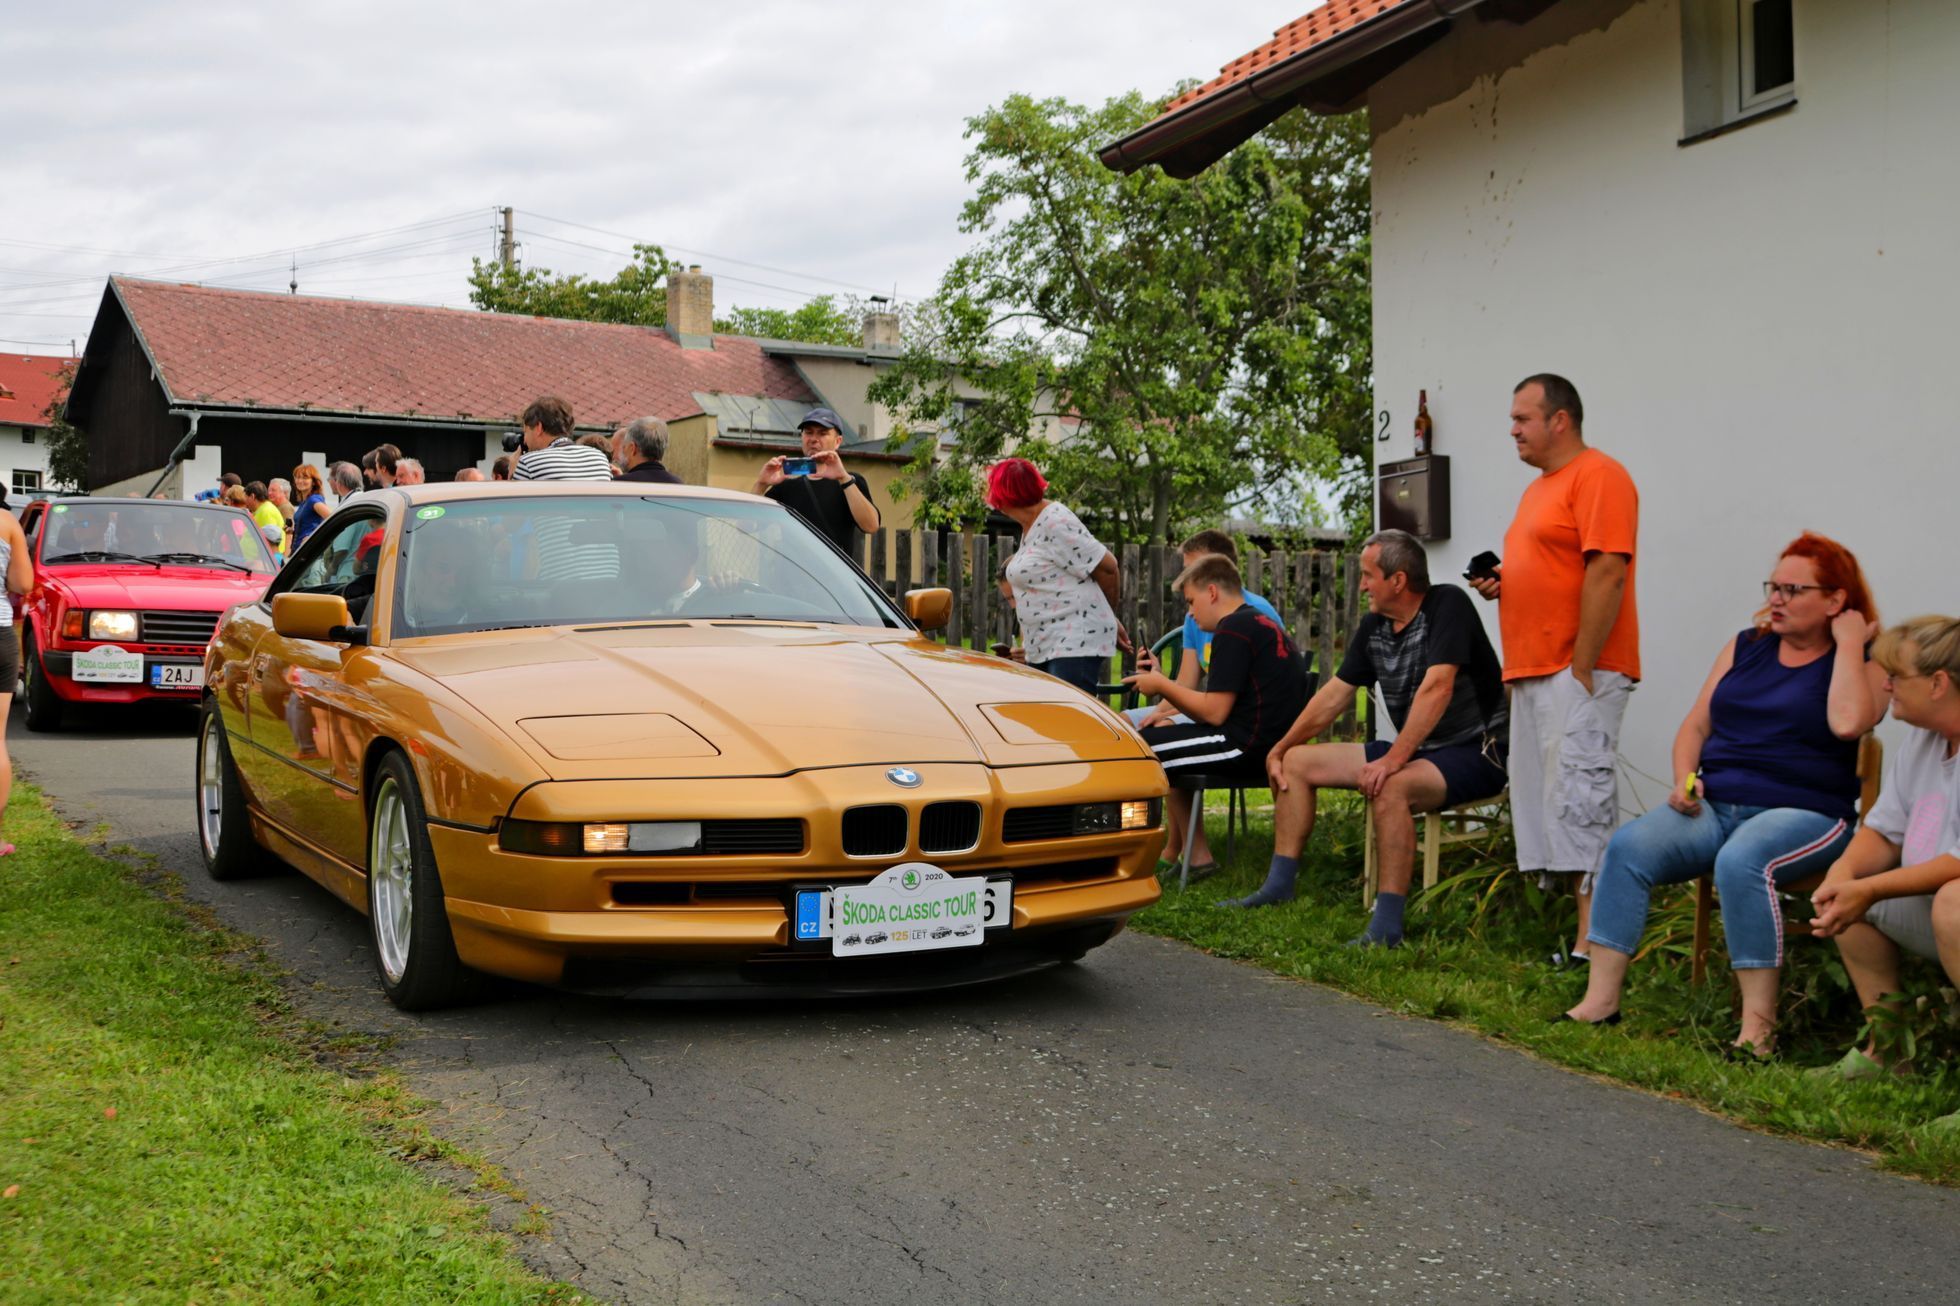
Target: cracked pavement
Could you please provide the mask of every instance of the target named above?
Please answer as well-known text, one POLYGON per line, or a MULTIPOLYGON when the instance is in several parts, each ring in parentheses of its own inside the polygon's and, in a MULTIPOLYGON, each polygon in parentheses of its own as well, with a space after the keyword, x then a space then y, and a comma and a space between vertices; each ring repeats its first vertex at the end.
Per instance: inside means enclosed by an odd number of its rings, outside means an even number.
POLYGON ((73 819, 156 856, 229 925, 265 939, 309 1017, 393 1038, 392 1061, 414 1090, 443 1104, 433 1128, 495 1162, 549 1214, 551 1233, 514 1239, 533 1266, 615 1302, 915 1302, 1348 1301, 1368 1294, 1414 1301, 1812 1302, 1949 1300, 1960 1258, 1960 1195, 1881 1174, 1863 1156, 1750 1134, 1690 1108, 1538 1064, 1510 1049, 1152 939, 1125 935, 1074 967, 954 995, 821 1003, 635 1004, 510 986, 475 1008, 411 1018, 381 999, 363 919, 294 872, 223 886, 203 877, 193 835, 191 718, 85 715, 60 736, 25 736, 16 712, 7 734, 15 763, 73 819))

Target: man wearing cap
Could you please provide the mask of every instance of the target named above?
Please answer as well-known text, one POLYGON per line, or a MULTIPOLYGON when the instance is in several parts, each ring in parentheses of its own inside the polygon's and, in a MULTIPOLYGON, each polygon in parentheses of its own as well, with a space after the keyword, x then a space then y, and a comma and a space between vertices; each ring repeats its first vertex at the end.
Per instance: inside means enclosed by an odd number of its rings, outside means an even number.
POLYGON ((875 532, 881 524, 880 514, 870 497, 864 476, 845 470, 838 450, 843 441, 841 421, 832 410, 818 406, 805 415, 799 426, 803 456, 814 459, 814 470, 807 476, 786 476, 783 455, 770 459, 761 470, 751 491, 785 504, 847 554, 851 554, 854 531, 875 532))

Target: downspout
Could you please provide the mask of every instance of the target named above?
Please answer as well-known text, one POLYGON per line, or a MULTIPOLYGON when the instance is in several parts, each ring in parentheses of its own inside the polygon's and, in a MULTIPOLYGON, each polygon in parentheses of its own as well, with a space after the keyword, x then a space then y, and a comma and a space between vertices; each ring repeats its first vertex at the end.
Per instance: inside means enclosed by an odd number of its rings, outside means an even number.
POLYGON ((189 430, 170 455, 158 478, 144 497, 148 498, 156 493, 171 472, 189 456, 197 438, 201 412, 195 411, 170 410, 169 415, 189 418, 189 430))

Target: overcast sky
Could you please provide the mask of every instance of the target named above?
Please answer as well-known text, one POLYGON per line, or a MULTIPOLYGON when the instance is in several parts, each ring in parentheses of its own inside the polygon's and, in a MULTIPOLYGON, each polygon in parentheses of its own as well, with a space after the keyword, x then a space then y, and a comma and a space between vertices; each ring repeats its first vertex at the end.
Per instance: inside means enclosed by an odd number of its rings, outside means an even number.
POLYGON ((1016 91, 1096 103, 1132 88, 1162 95, 1183 78, 1206 78, 1311 5, 1305 0, 1244 0, 1217 8, 1184 0, 909 0, 724 0, 685 4, 477 3, 78 3, 6 6, 0 29, 9 74, 0 81, 0 349, 54 353, 85 337, 109 272, 284 291, 294 250, 301 292, 465 306, 469 257, 494 252, 494 208, 514 205, 526 265, 607 275, 627 262, 630 239, 652 240, 716 275, 716 303, 792 306, 821 291, 924 297, 959 250, 964 119, 1016 91))

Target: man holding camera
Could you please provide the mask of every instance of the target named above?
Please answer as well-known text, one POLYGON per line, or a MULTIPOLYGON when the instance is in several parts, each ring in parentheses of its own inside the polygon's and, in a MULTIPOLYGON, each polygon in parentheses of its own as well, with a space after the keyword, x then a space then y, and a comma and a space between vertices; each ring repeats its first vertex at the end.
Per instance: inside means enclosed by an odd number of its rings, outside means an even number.
POLYGON ((847 556, 851 555, 854 530, 870 534, 879 529, 881 518, 862 475, 845 470, 838 450, 843 441, 841 420, 831 409, 820 407, 812 409, 798 424, 803 453, 801 458, 781 456, 770 459, 761 470, 751 490, 785 505, 830 540, 847 556))
POLYGON ((609 482, 613 479, 610 460, 603 451, 575 442, 572 436, 574 421, 572 411, 566 401, 554 396, 546 396, 533 401, 520 415, 522 452, 513 466, 510 479, 515 482, 536 480, 598 482, 609 482))

